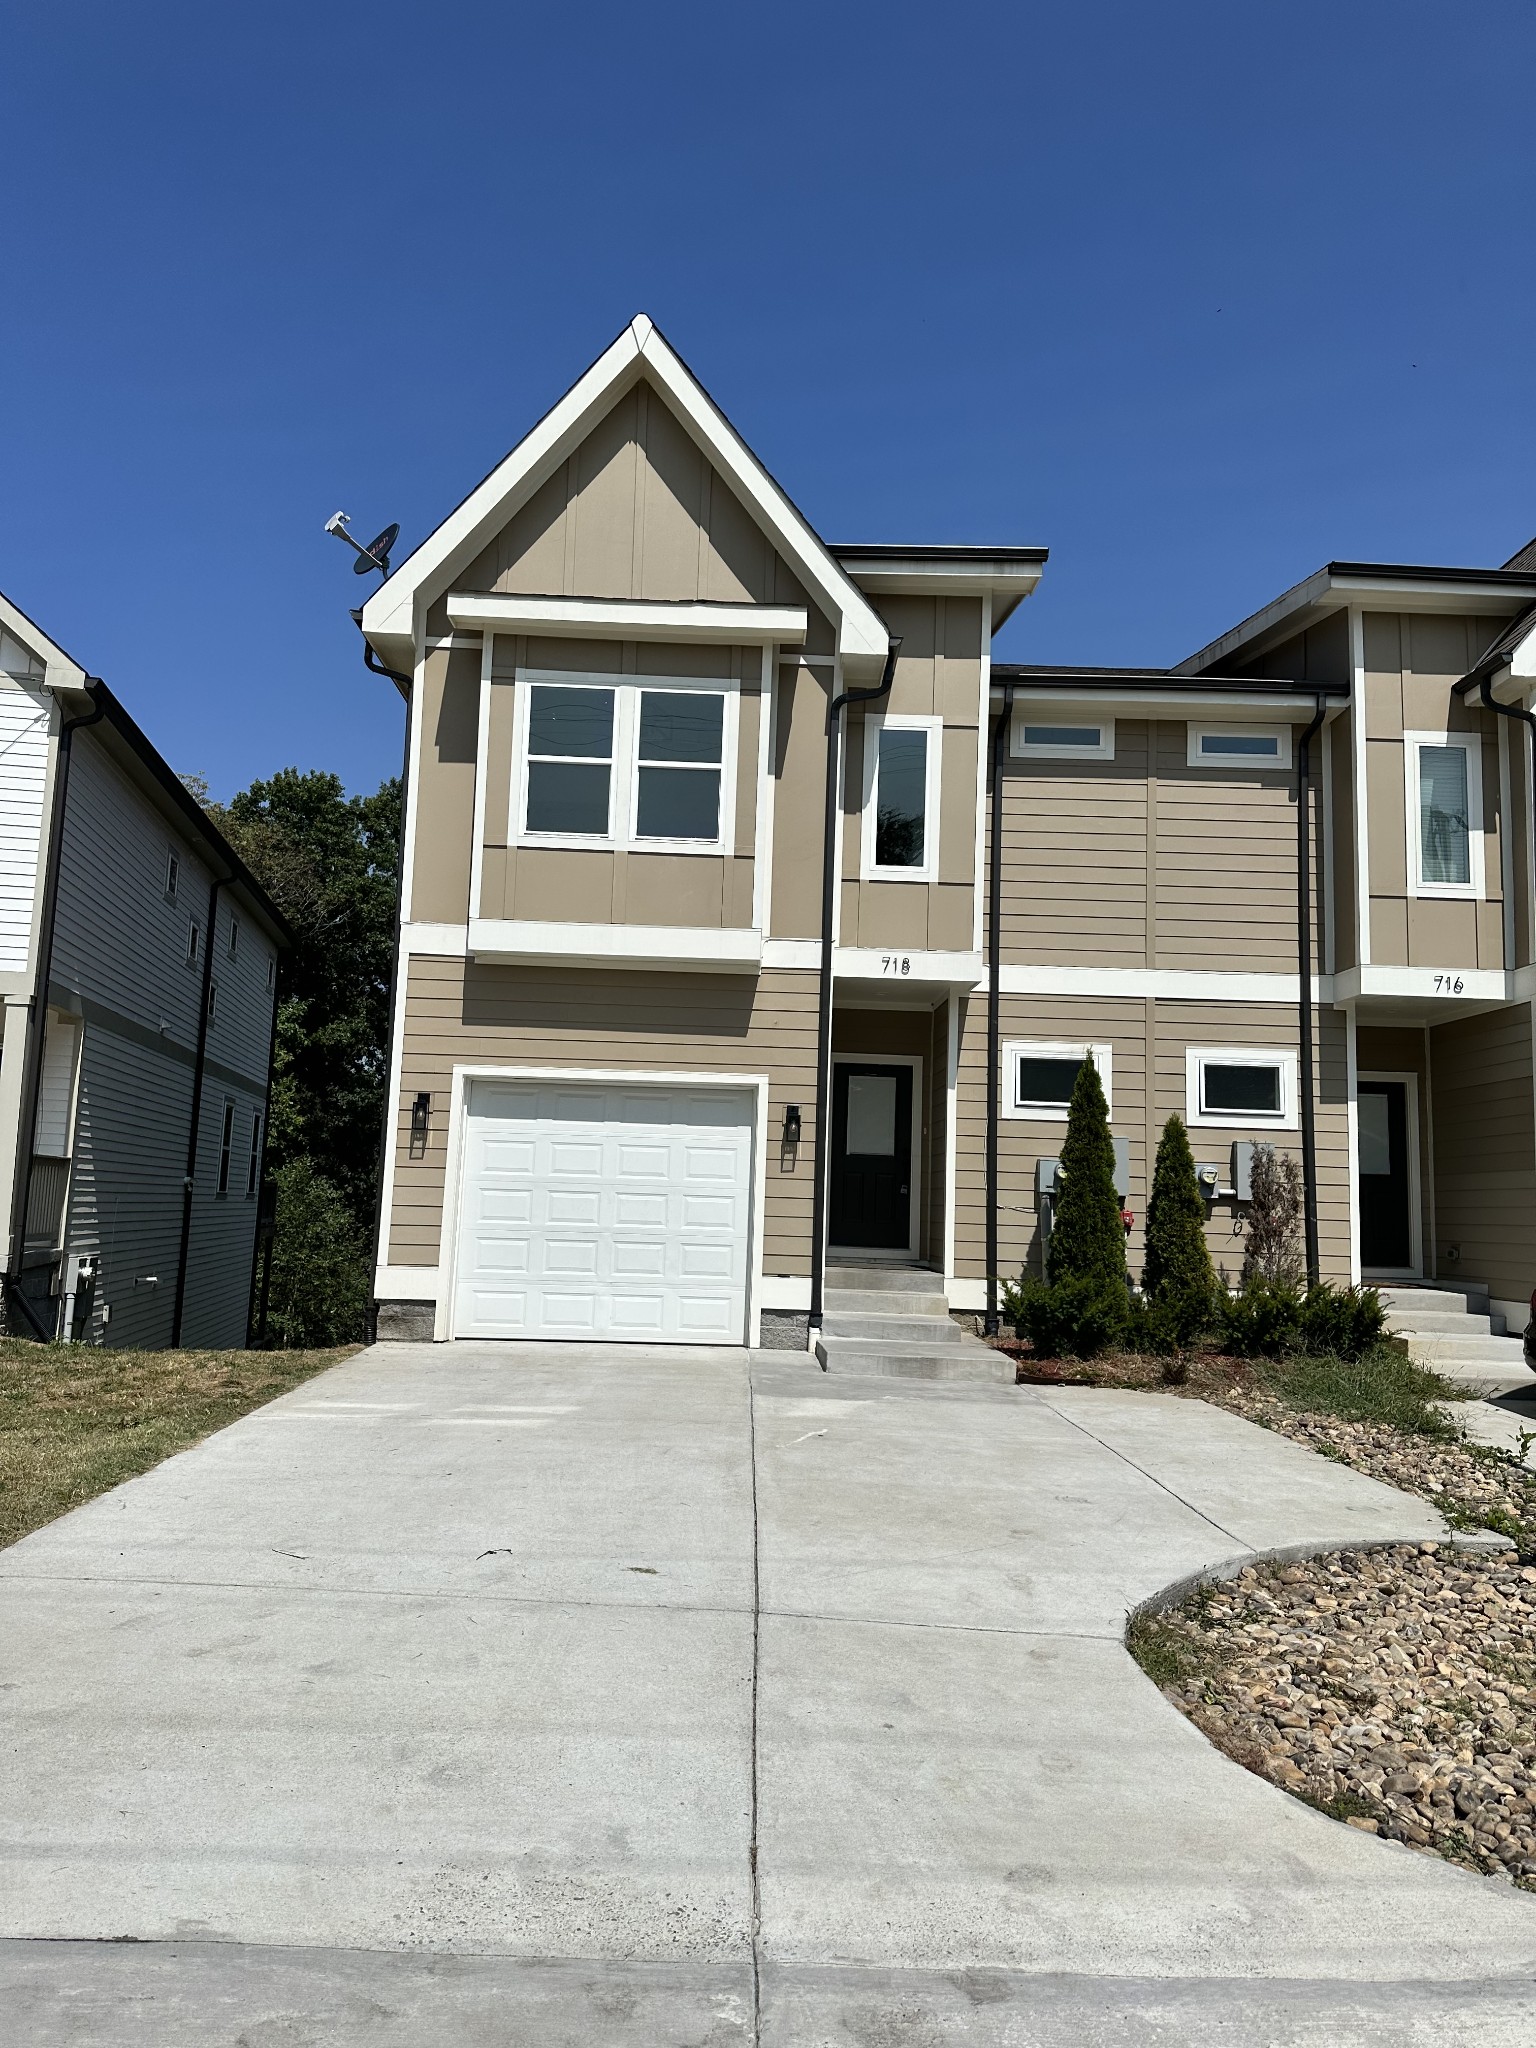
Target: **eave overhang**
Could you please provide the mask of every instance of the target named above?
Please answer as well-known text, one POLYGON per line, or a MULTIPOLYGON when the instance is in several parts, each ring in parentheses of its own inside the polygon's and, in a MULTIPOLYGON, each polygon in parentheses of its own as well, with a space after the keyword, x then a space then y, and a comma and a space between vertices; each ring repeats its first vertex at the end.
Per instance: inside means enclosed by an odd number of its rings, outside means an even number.
POLYGON ((1000 708, 1003 683, 1013 684, 1015 705, 1047 704, 1060 713, 1076 704, 1098 711, 1121 711, 1143 717, 1167 715, 1182 717, 1218 714, 1223 718, 1262 717, 1296 722, 1308 719, 1320 697, 1325 703, 1325 719, 1337 715, 1347 704, 1350 692, 1347 684, 1304 683, 1282 678, 1186 677, 1176 670, 1055 669, 993 663, 991 703, 1000 708))
POLYGON ((991 599, 993 633, 1037 587, 1050 551, 1034 546, 992 547, 957 544, 880 544, 832 544, 830 551, 861 589, 874 594, 985 596, 991 599))
POLYGON ((833 625, 845 675, 855 681, 878 677, 885 664, 890 636, 876 611, 646 315, 638 315, 569 391, 364 603, 361 624, 366 638, 387 666, 408 671, 414 666, 428 608, 449 590, 499 530, 564 462, 599 418, 642 378, 652 381, 711 464, 720 472, 833 625))
POLYGON ((0 593, 0 625, 44 664, 43 676, 23 679, 53 690, 83 690, 88 679, 88 672, 62 649, 17 605, 0 593))
POLYGON ((523 633, 546 637, 614 637, 647 642, 764 643, 798 646, 806 639, 809 615, 804 608, 713 602, 681 602, 454 592, 445 601, 450 625, 466 631, 523 633))

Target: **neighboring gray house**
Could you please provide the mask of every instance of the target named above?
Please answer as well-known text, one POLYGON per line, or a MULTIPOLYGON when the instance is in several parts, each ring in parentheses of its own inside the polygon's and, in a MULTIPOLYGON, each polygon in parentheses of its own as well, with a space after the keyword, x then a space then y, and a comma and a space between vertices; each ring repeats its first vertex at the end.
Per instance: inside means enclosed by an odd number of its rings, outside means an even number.
POLYGON ((248 1339, 275 1016, 277 958, 288 939, 280 916, 202 809, 111 693, 0 595, 0 1170, 0 1241, 5 1245, 5 1314, 13 1333, 133 1346, 242 1347, 248 1339))

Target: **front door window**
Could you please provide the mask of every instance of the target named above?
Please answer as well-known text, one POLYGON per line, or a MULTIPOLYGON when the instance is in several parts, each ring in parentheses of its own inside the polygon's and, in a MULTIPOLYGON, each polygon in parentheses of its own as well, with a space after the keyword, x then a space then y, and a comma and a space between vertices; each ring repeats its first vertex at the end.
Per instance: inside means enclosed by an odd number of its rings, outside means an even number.
POLYGON ((1357 1114, 1362 1267, 1371 1272, 1406 1272, 1412 1269, 1411 1182, 1408 1143, 1407 1088, 1405 1081, 1360 1081, 1358 1089, 1357 1114))

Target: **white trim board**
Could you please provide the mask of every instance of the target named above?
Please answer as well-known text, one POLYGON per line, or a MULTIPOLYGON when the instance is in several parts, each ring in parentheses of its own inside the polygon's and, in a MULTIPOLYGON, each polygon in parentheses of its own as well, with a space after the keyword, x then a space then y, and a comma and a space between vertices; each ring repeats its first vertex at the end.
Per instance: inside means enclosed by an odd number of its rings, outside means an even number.
POLYGON ((755 1347, 760 1340, 762 1260, 766 1203, 768 1076, 636 1069, 572 1068, 512 1064, 456 1063, 452 1070, 438 1269, 441 1279, 434 1326, 434 1342, 451 1340, 469 1086, 476 1080, 563 1082, 601 1086, 676 1088, 716 1087, 752 1093, 755 1104, 753 1122, 752 1211, 747 1259, 746 1344, 755 1347))
POLYGON ((474 918, 469 923, 466 951, 475 958, 494 961, 547 962, 621 968, 670 967, 738 974, 755 974, 762 963, 763 947, 760 933, 749 929, 695 926, 667 927, 621 924, 571 924, 532 920, 474 918))
POLYGON ((619 638, 633 641, 730 644, 794 643, 808 631, 809 615, 803 608, 711 602, 695 603, 630 599, 559 598, 461 592, 450 594, 446 602, 450 622, 457 628, 538 635, 542 637, 619 638))
POLYGON ((640 314, 491 472, 364 603, 362 622, 365 637, 392 666, 416 647, 417 621, 503 526, 572 453, 598 419, 643 377, 651 382, 834 624, 839 654, 857 679, 879 675, 890 640, 877 612, 822 543, 645 314, 640 314))
POLYGON ((379 1263, 375 1266, 374 1285, 375 1298, 436 1304, 442 1283, 438 1266, 414 1266, 379 1263))
MULTIPOLYGON (((1298 975, 1263 972, 1242 972, 1004 964, 1000 971, 1000 987, 1003 994, 1052 996, 1114 997, 1144 999, 1298 1004, 1300 987, 1298 975)), ((1313 976, 1313 1002, 1330 1003, 1335 999, 1331 976, 1313 976)))

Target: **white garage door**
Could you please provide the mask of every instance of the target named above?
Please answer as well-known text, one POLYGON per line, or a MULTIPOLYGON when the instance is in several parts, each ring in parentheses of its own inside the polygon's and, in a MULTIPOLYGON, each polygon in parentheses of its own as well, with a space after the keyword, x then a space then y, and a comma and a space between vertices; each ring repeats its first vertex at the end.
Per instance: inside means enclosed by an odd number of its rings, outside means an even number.
POLYGON ((476 1081, 468 1096, 453 1329, 456 1336, 744 1344, 751 1212, 753 1096, 727 1088, 476 1081))

